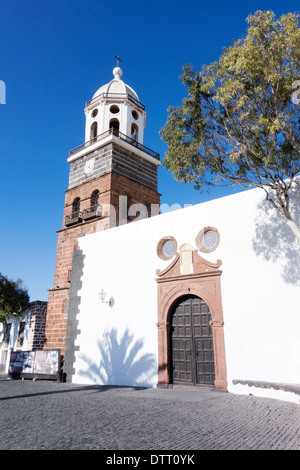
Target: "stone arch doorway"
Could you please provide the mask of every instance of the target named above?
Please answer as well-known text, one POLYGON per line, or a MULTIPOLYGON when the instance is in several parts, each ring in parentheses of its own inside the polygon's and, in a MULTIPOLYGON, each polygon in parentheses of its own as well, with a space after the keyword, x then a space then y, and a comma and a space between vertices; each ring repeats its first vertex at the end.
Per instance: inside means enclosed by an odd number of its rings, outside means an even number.
POLYGON ((209 323, 212 332, 215 376, 214 381, 215 388, 227 390, 227 377, 225 352, 224 331, 223 311, 222 307, 221 284, 220 280, 222 272, 219 268, 222 265, 220 259, 215 263, 209 262, 201 257, 196 250, 189 251, 181 249, 175 253, 175 258, 167 268, 163 271, 157 270, 158 300, 158 319, 157 323, 158 333, 158 386, 165 386, 172 383, 171 332, 172 326, 171 315, 178 301, 186 296, 195 296, 201 299, 208 307, 211 317, 209 323), (190 268, 186 270, 186 256, 181 255, 188 255, 190 263, 190 268))
POLYGON ((170 377, 173 384, 214 385, 215 381, 215 373, 214 354, 213 337, 211 325, 212 317, 208 305, 200 297, 193 295, 186 295, 177 300, 172 308, 170 315, 170 336, 169 340, 170 348, 170 377))

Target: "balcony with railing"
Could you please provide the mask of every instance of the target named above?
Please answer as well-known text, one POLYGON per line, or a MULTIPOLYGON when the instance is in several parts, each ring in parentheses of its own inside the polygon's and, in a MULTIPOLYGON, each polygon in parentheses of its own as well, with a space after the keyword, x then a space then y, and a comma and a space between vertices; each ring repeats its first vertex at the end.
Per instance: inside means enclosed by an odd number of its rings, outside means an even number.
POLYGON ((70 214, 65 216, 65 224, 66 226, 70 226, 82 222, 82 212, 80 211, 75 211, 70 214))
POLYGON ((126 135, 122 133, 117 129, 112 128, 97 136, 75 148, 69 152, 69 157, 73 156, 79 152, 104 139, 110 136, 114 136, 140 150, 146 153, 159 161, 160 159, 160 155, 152 150, 126 135))
POLYGON ((73 212, 70 214, 65 216, 65 223, 66 227, 68 227, 86 221, 90 220, 95 218, 102 217, 102 206, 98 204, 93 205, 88 208, 87 208, 82 211, 77 211, 73 212))
POLYGON ((84 210, 83 209, 82 217, 84 221, 89 220, 98 217, 102 217, 102 209, 101 205, 97 204, 94 205, 84 210))

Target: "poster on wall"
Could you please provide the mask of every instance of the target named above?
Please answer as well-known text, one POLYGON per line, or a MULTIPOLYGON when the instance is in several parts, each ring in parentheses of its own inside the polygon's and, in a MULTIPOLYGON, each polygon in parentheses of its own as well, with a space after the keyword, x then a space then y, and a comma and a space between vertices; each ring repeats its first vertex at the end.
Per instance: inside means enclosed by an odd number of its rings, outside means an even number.
POLYGON ((19 375, 23 372, 31 373, 33 372, 35 352, 31 351, 12 351, 10 356, 9 375, 13 375, 15 376, 19 375))
POLYGON ((12 351, 11 353, 8 373, 11 378, 56 378, 60 368, 60 350, 55 350, 22 351, 12 351))
POLYGON ((57 350, 49 350, 47 351, 41 350, 37 351, 36 350, 34 366, 34 371, 35 373, 48 374, 57 374, 59 367, 58 368, 59 351, 57 350))

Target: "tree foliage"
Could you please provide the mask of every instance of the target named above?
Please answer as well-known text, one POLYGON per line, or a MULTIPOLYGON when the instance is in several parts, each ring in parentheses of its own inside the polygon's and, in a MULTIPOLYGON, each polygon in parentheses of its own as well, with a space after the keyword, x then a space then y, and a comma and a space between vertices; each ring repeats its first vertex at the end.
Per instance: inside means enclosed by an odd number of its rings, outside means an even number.
POLYGON ((194 71, 191 65, 185 66, 181 76, 183 83, 188 89, 188 96, 178 108, 170 107, 167 122, 159 133, 168 146, 163 165, 173 173, 177 181, 194 183, 196 190, 218 184, 235 184, 245 187, 259 187, 265 190, 267 198, 286 219, 296 235, 300 240, 300 232, 290 212, 290 189, 300 182, 297 178, 300 171, 300 104, 296 104, 292 98, 295 82, 300 79, 300 41, 299 14, 288 13, 277 19, 272 11, 258 11, 247 17, 248 27, 246 37, 233 42, 232 46, 224 49, 219 61, 203 67, 201 71, 194 71))
POLYGON ((27 289, 23 285, 23 281, 19 279, 16 281, 11 280, 4 276, 0 272, 0 322, 4 323, 7 317, 11 316, 9 315, 21 316, 28 307, 29 305, 29 297, 27 289))

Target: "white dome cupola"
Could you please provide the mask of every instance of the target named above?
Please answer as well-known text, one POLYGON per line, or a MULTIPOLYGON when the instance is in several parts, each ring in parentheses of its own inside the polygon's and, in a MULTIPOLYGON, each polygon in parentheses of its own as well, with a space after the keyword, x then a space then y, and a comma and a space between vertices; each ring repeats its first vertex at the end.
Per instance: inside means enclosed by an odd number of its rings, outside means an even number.
POLYGON ((96 92, 91 100, 87 102, 85 110, 86 120, 85 142, 89 141, 106 132, 114 132, 115 136, 120 133, 142 144, 146 118, 145 106, 139 100, 139 98, 135 91, 121 80, 122 72, 121 68, 118 66, 113 69, 114 78, 108 83, 100 87, 96 92))

